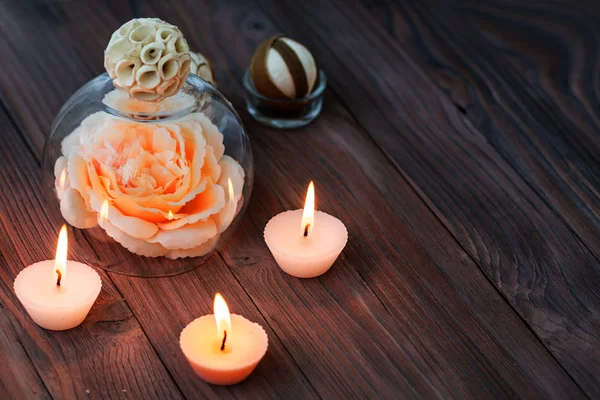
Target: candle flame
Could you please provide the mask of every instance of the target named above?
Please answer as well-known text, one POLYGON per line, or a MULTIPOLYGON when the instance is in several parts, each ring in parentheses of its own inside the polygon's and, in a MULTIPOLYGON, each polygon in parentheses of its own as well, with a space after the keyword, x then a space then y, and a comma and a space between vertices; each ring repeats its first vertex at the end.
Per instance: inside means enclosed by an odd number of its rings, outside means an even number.
POLYGON ((54 282, 56 282, 58 286, 64 286, 65 281, 67 274, 67 264, 68 242, 68 236, 67 229, 66 225, 63 225, 60 231, 58 239, 54 268, 53 274, 54 276, 54 282))
POLYGON ((60 190, 64 190, 65 189, 66 177, 66 168, 63 168, 59 180, 59 186, 60 190))
POLYGON ((214 299, 214 312, 217 328, 217 335, 220 341, 222 340, 225 333, 230 336, 231 332, 231 321, 229 309, 227 304, 221 294, 217 293, 214 299))
POLYGON ((100 214, 100 218, 102 221, 106 221, 108 217, 109 209, 109 204, 107 199, 104 199, 104 200, 101 207, 100 214))
POLYGON ((314 183, 311 181, 308 188, 302 218, 301 228, 303 233, 305 237, 309 235, 314 227, 314 220, 315 200, 314 183))
POLYGON ((228 177, 228 196, 229 194, 228 200, 230 204, 233 204, 235 200, 235 198, 234 200, 235 194, 233 184, 230 177, 229 179, 228 177))
POLYGON ((168 216, 168 220, 173 220, 174 216, 172 211, 170 210, 169 209, 168 216))

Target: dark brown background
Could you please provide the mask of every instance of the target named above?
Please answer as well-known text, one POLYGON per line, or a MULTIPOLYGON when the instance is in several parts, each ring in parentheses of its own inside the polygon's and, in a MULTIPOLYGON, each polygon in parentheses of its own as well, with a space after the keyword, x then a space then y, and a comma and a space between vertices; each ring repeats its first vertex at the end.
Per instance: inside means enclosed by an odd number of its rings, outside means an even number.
POLYGON ((600 15, 597 1, 530 0, 414 1, 255 0, 183 1, 28 1, 0 0, 0 251, 0 353, 2 398, 393 398, 410 397, 545 398, 600 398, 600 15), (172 278, 142 279, 101 272, 105 290, 82 326, 67 332, 41 330, 28 317, 11 290, 14 277, 26 264, 51 257, 56 235, 44 208, 39 167, 44 140, 54 115, 74 91, 102 71, 103 50, 112 32, 129 18, 155 15, 181 27, 193 49, 202 51, 214 61, 219 88, 240 112, 252 139, 256 165, 256 182, 250 206, 240 229, 217 256, 193 272, 172 278), (241 79, 256 46, 277 31, 289 34, 308 46, 330 78, 322 116, 308 128, 293 132, 279 132, 258 125, 245 112, 241 79), (271 340, 268 354, 251 377, 242 384, 223 388, 209 386, 196 378, 177 345, 180 330, 195 317, 210 312, 213 293, 221 290, 232 310, 264 325, 271 340), (262 239, 262 229, 272 215, 301 205, 308 180, 316 180, 318 207, 344 220, 350 232, 349 244, 331 271, 318 279, 297 280, 278 270, 262 239))

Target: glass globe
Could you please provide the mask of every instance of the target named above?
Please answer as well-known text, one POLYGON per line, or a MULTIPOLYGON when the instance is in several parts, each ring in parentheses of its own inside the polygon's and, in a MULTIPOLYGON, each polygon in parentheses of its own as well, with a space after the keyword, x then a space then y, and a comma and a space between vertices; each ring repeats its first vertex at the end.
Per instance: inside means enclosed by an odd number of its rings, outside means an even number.
POLYGON ((247 206, 253 183, 253 162, 249 140, 239 117, 229 102, 209 84, 191 73, 181 90, 175 95, 158 102, 148 102, 132 99, 114 88, 111 78, 105 73, 87 83, 69 99, 56 116, 44 149, 42 165, 43 184, 50 217, 57 226, 65 223, 71 227, 70 252, 90 264, 114 272, 143 277, 174 275, 195 268, 210 258, 225 242, 236 227, 247 206))

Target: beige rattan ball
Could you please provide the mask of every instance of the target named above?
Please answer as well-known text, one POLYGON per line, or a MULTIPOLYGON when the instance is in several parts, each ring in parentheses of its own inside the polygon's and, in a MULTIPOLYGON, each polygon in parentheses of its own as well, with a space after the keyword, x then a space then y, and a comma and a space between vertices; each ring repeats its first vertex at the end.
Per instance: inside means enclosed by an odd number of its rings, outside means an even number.
POLYGON ((191 60, 191 72, 209 83, 215 87, 216 85, 214 69, 210 61, 202 54, 198 52, 190 52, 191 60))
POLYGON ((153 18, 137 18, 126 23, 114 32, 105 51, 105 67, 115 86, 119 89, 128 93, 130 97, 140 100, 149 101, 157 101, 175 94, 183 85, 190 71, 191 59, 187 42, 178 28, 159 19, 153 18))

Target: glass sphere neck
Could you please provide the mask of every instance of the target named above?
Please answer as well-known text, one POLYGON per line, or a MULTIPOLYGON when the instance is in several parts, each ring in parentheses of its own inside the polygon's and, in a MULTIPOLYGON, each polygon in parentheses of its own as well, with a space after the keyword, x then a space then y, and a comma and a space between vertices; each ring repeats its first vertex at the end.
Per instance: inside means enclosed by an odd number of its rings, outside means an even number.
POLYGON ((178 119, 187 115, 200 109, 203 103, 207 101, 209 95, 203 94, 190 94, 182 90, 173 96, 154 102, 140 100, 129 97, 127 93, 115 89, 105 95, 102 101, 105 107, 105 111, 113 115, 138 122, 149 122, 171 120, 178 119))

